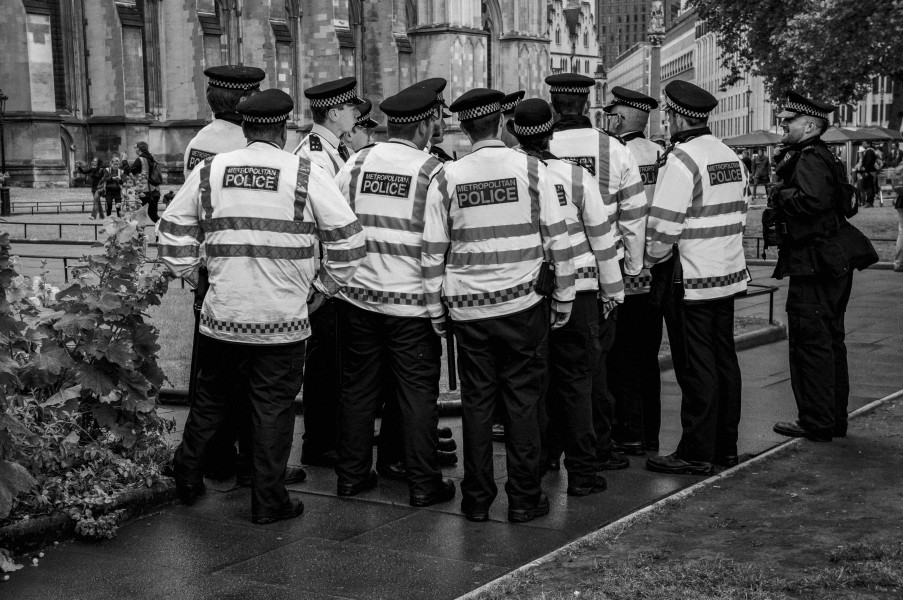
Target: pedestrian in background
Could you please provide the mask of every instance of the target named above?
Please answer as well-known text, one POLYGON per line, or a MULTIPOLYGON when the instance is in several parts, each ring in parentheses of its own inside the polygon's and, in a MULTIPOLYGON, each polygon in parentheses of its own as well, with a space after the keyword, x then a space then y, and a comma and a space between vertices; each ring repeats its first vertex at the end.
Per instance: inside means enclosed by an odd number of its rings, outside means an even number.
POLYGON ((125 173, 121 167, 121 162, 119 157, 114 157, 111 161, 111 166, 104 169, 102 184, 106 200, 106 206, 107 216, 112 215, 113 207, 115 207, 118 217, 120 213, 122 198, 122 179, 125 173))
POLYGON ((154 179, 156 160, 150 152, 147 142, 139 141, 135 148, 138 156, 130 166, 126 161, 123 166, 124 170, 132 176, 145 175, 145 183, 142 189, 137 192, 142 206, 148 206, 147 215, 155 223, 159 220, 158 209, 160 198, 159 186, 161 182, 154 179))
POLYGON ((103 219, 104 215, 101 203, 101 191, 100 182, 103 180, 104 172, 101 161, 97 157, 93 157, 88 167, 84 166, 82 162, 76 160, 74 174, 80 173, 86 175, 91 187, 92 201, 92 211, 89 218, 92 219, 98 218, 103 219))
POLYGON ((760 148, 753 158, 752 163, 752 197, 757 197, 757 190, 759 185, 762 185, 764 189, 764 195, 767 195, 771 176, 771 171, 770 162, 765 152, 765 148, 760 148))

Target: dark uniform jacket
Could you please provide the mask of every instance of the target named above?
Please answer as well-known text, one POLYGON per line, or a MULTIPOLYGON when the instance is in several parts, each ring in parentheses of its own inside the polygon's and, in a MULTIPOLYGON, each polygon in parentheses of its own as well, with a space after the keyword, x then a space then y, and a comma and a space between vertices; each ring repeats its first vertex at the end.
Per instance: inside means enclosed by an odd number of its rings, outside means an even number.
POLYGON ((877 256, 868 239, 843 217, 840 201, 840 172, 831 152, 820 138, 813 138, 782 150, 777 157, 779 163, 775 171, 781 183, 773 189, 770 200, 779 210, 786 224, 787 239, 779 248, 778 262, 773 276, 778 279, 789 276, 825 274, 837 277, 845 275, 852 268, 863 268, 877 261, 877 256))

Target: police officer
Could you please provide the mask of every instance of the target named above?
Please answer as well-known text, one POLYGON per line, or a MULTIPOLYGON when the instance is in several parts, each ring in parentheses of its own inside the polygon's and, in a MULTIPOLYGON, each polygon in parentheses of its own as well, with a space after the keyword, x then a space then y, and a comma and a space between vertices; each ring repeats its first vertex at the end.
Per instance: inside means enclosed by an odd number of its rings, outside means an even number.
MULTIPOLYGON (((613 345, 607 359, 609 389, 615 399, 615 419, 612 438, 615 449, 624 453, 642 455, 646 450, 658 452, 661 413, 658 356, 662 336, 663 324, 661 310, 650 301, 651 274, 645 268, 638 276, 624 276, 626 300, 618 309, 618 322, 613 345)), ((645 192, 647 207, 633 209, 637 215, 646 216, 654 194, 658 169, 657 162, 663 151, 659 145, 645 138, 644 131, 648 123, 650 111, 658 107, 656 100, 642 93, 616 86, 611 91, 613 101, 603 108, 608 117, 610 131, 622 139, 637 161, 645 192)), ((633 220, 633 216, 625 211, 618 216, 622 220, 633 220)))
POLYGON ((688 82, 675 79, 665 87, 666 111, 670 127, 672 147, 659 173, 646 231, 646 267, 657 265, 653 271, 653 295, 661 282, 668 287, 662 303, 674 360, 675 371, 682 393, 681 418, 683 433, 677 449, 673 454, 646 459, 648 470, 676 474, 710 475, 714 464, 729 465, 737 463, 737 441, 741 394, 741 375, 733 340, 734 296, 746 290, 748 278, 742 240, 747 208, 747 175, 739 157, 707 128, 708 115, 717 105, 717 100, 708 92, 688 82))
POLYGON ((459 350, 458 363, 462 388, 464 456, 461 509, 470 521, 485 521, 498 490, 494 481, 491 430, 493 410, 497 398, 505 403, 510 418, 506 441, 508 479, 505 487, 509 502, 508 521, 524 523, 549 512, 548 498, 541 493, 539 462, 540 441, 537 408, 545 376, 550 316, 540 294, 534 288, 546 255, 552 264, 557 285, 552 300, 552 328, 566 324, 574 297, 574 267, 566 226, 559 211, 557 195, 539 159, 506 148, 499 139, 501 91, 480 88, 466 92, 451 105, 472 145, 472 153, 446 165, 430 185, 426 208, 422 260, 426 304, 438 334, 446 335, 446 318, 450 315, 459 350), (440 299, 446 297, 449 315, 440 299))
POLYGON ((501 102, 502 122, 502 130, 501 139, 507 147, 513 148, 518 145, 518 141, 508 128, 508 124, 513 118, 515 110, 526 94, 524 90, 520 90, 506 95, 501 102))
MULTIPOLYGON (((643 240, 645 216, 642 212, 647 204, 636 160, 621 140, 595 128, 586 115, 589 104, 589 94, 595 83, 593 79, 577 74, 560 74, 547 77, 545 81, 550 87, 552 108, 557 118, 549 150, 558 157, 576 162, 588 170, 595 178, 603 199, 609 209, 609 217, 618 247, 618 258, 623 258, 624 275, 639 275, 643 264, 643 240)), ((599 339, 601 350, 593 384, 593 416, 599 465, 603 471, 629 468, 629 460, 612 449, 611 432, 614 407, 614 400, 608 390, 606 360, 615 336, 616 303, 611 301, 600 308, 599 339)), ((553 461, 548 466, 554 470, 559 466, 553 461)))
MULTIPOLYGON (((334 467, 336 458, 337 414, 341 382, 340 324, 335 311, 334 301, 328 299, 311 316, 312 335, 307 351, 306 367, 307 375, 304 383, 303 406, 304 429, 301 459, 302 463, 315 466, 334 467)), ((351 154, 340 138, 356 126, 360 108, 364 101, 356 94, 356 80, 350 77, 324 83, 307 89, 304 94, 309 100, 313 122, 311 131, 293 152, 321 166, 334 178, 351 154)))
POLYGON ((372 108, 372 101, 365 99, 363 103, 358 106, 359 114, 355 125, 350 132, 342 136, 346 146, 350 147, 352 153, 372 145, 374 141, 374 129, 378 126, 378 122, 373 119, 370 115, 372 108))
POLYGON ((839 193, 846 178, 843 167, 821 139, 834 110, 832 106, 789 91, 783 111, 778 114, 784 134, 776 172, 781 181, 772 191, 769 199, 786 223, 786 238, 780 247, 774 278, 790 277, 787 301, 791 382, 800 417, 794 422, 781 422, 774 425, 774 431, 782 435, 807 438, 814 441, 831 441, 832 437, 846 437, 849 382, 845 337, 844 315, 851 293, 853 268, 862 268, 878 260, 870 242, 846 220, 839 193))
POLYGON ((456 491, 451 479, 443 479, 436 456, 441 345, 432 329, 423 294, 420 257, 423 231, 423 215, 428 185, 442 167, 442 162, 422 151, 433 132, 438 106, 435 93, 423 88, 410 88, 381 102, 380 109, 386 114, 389 140, 358 152, 335 179, 365 228, 368 255, 349 284, 339 294, 346 336, 339 427, 337 474, 339 496, 351 496, 376 485, 377 476, 372 470, 372 433, 384 385, 397 395, 402 415, 406 473, 412 506, 422 507, 450 500, 456 491))
POLYGON ((294 107, 291 97, 279 90, 271 88, 239 103, 248 147, 207 158, 190 175, 162 217, 170 225, 158 227, 160 259, 178 276, 192 276, 199 265, 199 244, 203 238, 211 285, 202 308, 200 362, 197 391, 174 462, 177 490, 182 502, 189 505, 204 491, 201 460, 214 433, 226 417, 236 389, 247 389, 252 407, 253 455, 252 521, 260 525, 301 515, 303 504, 291 501, 282 480, 291 448, 294 422, 293 402, 302 385, 305 340, 310 334, 307 301, 312 282, 319 294, 332 295, 349 280, 365 254, 362 228, 328 173, 308 160, 282 151, 286 138, 286 121, 294 107), (316 253, 318 241, 331 251, 317 272, 316 253))
POLYGON ((608 213, 593 177, 576 163, 560 160, 548 151, 548 142, 552 135, 553 117, 549 103, 540 99, 526 99, 518 105, 506 127, 516 139, 521 151, 545 162, 547 178, 553 183, 568 230, 576 271, 576 295, 570 319, 564 326, 551 332, 549 338, 549 386, 546 394, 545 409, 548 419, 545 429, 555 432, 563 444, 568 478, 567 493, 576 497, 604 491, 607 486, 605 478, 596 474, 595 436, 592 424, 592 382, 599 351, 597 337, 599 314, 599 295, 604 301, 623 301, 624 290, 608 213))
POLYGON ((415 87, 420 87, 428 89, 436 93, 437 97, 437 101, 441 107, 439 117, 434 126, 433 134, 426 146, 425 150, 443 162, 447 162, 455 159, 439 146, 444 140, 444 133, 446 126, 445 119, 452 117, 446 110, 447 108, 443 92, 448 82, 443 78, 430 78, 414 84, 415 87))
POLYGON ((242 116, 235 111, 240 101, 260 91, 260 83, 265 77, 265 72, 260 68, 236 65, 224 65, 207 68, 204 73, 208 80, 206 99, 214 115, 213 121, 200 130, 191 140, 185 150, 183 172, 186 178, 197 165, 210 156, 244 147, 246 142, 242 129, 242 116))

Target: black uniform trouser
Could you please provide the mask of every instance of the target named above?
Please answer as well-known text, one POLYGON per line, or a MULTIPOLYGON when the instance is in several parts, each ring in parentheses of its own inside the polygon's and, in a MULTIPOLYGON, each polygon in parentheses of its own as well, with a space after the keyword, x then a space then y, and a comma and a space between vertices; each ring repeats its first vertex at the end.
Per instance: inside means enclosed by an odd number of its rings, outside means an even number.
POLYGON ((823 276, 790 276, 786 308, 788 316, 790 370, 792 387, 799 411, 799 421, 806 429, 830 436, 835 428, 844 428, 847 423, 849 384, 844 318, 852 287, 852 270, 847 275, 834 279, 823 276))
MULTIPOLYGON (((595 475, 597 464, 595 448, 595 435, 592 423, 592 392, 594 369, 600 349, 597 291, 577 292, 570 318, 566 325, 549 333, 549 380, 544 405, 546 418, 540 420, 543 426, 544 442, 551 434, 563 447, 566 467, 570 484, 579 486, 588 483, 595 475)), ((560 453, 550 457, 556 459, 560 453)))
POLYGON ((507 481, 505 487, 509 500, 509 509, 530 509, 536 506, 541 493, 539 460, 540 446, 538 407, 547 375, 549 316, 546 302, 539 302, 535 306, 517 313, 501 317, 472 321, 456 321, 453 328, 458 345, 458 369, 461 381, 464 475, 462 483, 462 508, 466 511, 488 509, 498 493, 493 473, 493 450, 491 432, 495 402, 504 402, 508 415, 506 434, 507 481))
POLYGON ((607 318, 603 317, 602 305, 600 302, 598 312, 599 334, 599 346, 600 350, 595 362, 592 387, 592 421, 596 439, 596 454, 599 459, 606 459, 612 451, 612 424, 614 413, 614 398, 609 390, 607 359, 615 338, 619 308, 612 311, 607 318))
POLYGON ((381 380, 381 394, 379 403, 382 407, 379 441, 377 447, 377 466, 387 466, 394 463, 403 463, 405 459, 404 450, 404 434, 402 424, 402 414, 395 386, 393 373, 390 366, 384 365, 382 369, 381 380))
POLYGON ((662 313, 659 308, 650 302, 650 293, 626 295, 625 301, 618 309, 618 325, 615 339, 607 360, 609 388, 615 400, 615 421, 612 435, 618 442, 658 442, 661 419, 661 386, 658 357, 663 331, 662 313))
POLYGON ((341 390, 341 359, 339 341, 340 318, 336 309, 337 299, 328 299, 310 317, 312 334, 309 340, 305 370, 306 374, 303 391, 303 411, 304 431, 302 439, 302 462, 307 458, 319 457, 326 453, 336 450, 339 398, 341 390))
POLYGON ((159 220, 158 211, 158 207, 161 196, 159 190, 153 190, 155 191, 143 192, 140 197, 141 205, 143 206, 147 205, 149 218, 155 223, 159 220))
POLYGON ((397 396, 404 436, 404 457, 410 492, 414 494, 427 494, 437 492, 442 477, 437 456, 438 405, 441 347, 440 339, 434 332, 428 318, 397 317, 362 309, 342 302, 337 308, 343 320, 347 339, 343 357, 342 392, 340 400, 337 474, 339 484, 358 484, 366 479, 371 471, 374 422, 383 399, 384 365, 391 369, 391 385, 397 396))
POLYGON ((283 480, 291 448, 294 423, 293 402, 302 386, 305 351, 305 342, 277 345, 256 345, 224 342, 201 334, 196 398, 190 409, 182 440, 174 459, 176 480, 192 484, 201 480, 204 455, 215 433, 239 401, 234 391, 246 386, 249 398, 252 427, 252 516, 257 517, 276 516, 291 504, 283 480))
POLYGON ((717 457, 737 454, 738 425, 740 420, 742 379, 733 339, 734 297, 713 300, 692 302, 670 299, 665 303, 664 311, 676 376, 682 392, 681 419, 683 433, 677 449, 678 457, 685 460, 711 462, 717 457))

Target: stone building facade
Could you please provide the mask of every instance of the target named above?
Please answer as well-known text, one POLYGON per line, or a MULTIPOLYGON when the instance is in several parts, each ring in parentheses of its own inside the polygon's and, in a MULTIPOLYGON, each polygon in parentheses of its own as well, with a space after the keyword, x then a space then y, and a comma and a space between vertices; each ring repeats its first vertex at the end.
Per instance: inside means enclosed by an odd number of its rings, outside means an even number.
MULTIPOLYGON (((530 96, 548 95, 543 81, 550 63, 547 0, 2 0, 0 10, 5 34, 0 40, 0 88, 8 97, 5 123, 7 168, 15 185, 42 186, 71 184, 74 162, 96 156, 105 162, 124 151, 132 159, 136 142, 146 139, 169 181, 180 181, 183 150, 189 139, 212 117, 205 101, 206 81, 202 70, 211 65, 236 63, 258 66, 268 73, 261 87, 283 88, 296 99, 287 146, 296 145, 312 122, 302 91, 318 83, 345 76, 357 76, 361 94, 377 103, 417 80, 438 75, 449 80, 446 96, 451 99, 472 87, 492 87, 506 91, 525 89, 530 96)), ((454 123, 445 148, 451 151, 465 147, 454 123)))
POLYGON ((551 73, 577 73, 596 79, 595 90, 590 96, 590 118, 597 127, 603 127, 603 116, 605 72, 602 64, 598 36, 598 29, 594 3, 586 0, 550 0, 548 4, 548 34, 550 42, 550 55, 549 68, 551 73))

